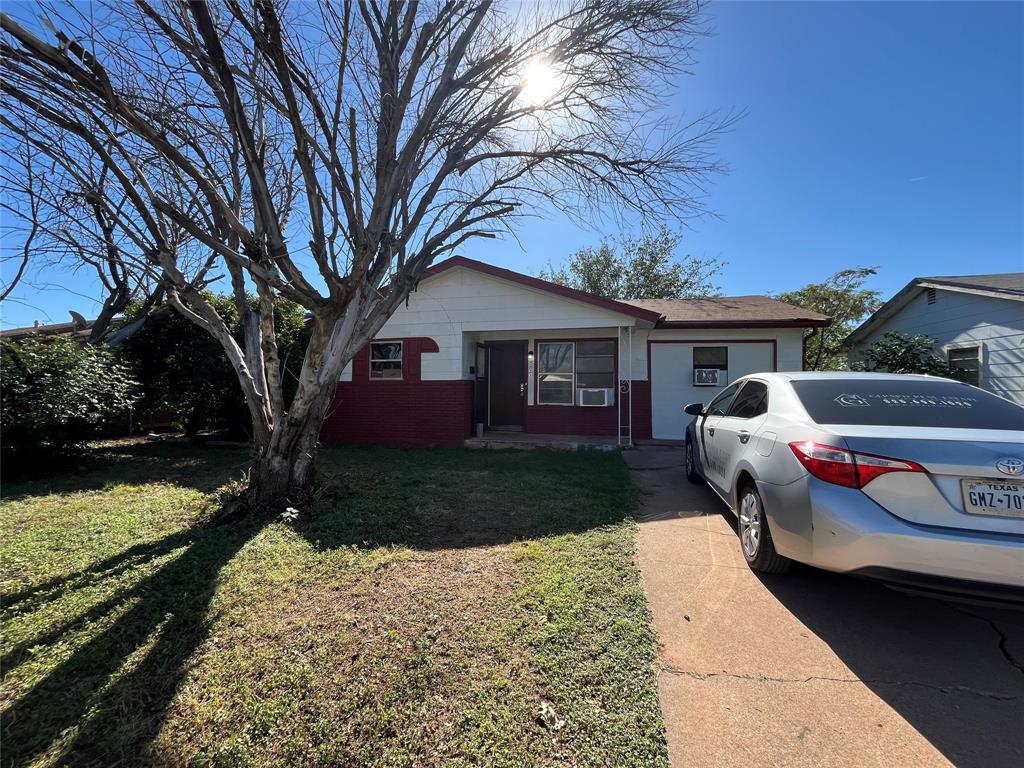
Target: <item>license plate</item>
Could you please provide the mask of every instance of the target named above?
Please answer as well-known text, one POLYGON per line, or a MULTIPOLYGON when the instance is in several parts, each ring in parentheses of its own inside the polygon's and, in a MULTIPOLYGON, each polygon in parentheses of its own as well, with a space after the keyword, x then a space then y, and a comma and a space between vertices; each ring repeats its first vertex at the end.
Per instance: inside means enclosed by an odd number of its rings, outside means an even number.
POLYGON ((1024 480, 965 479, 961 480, 965 512, 971 514, 1016 517, 1024 517, 1024 480))

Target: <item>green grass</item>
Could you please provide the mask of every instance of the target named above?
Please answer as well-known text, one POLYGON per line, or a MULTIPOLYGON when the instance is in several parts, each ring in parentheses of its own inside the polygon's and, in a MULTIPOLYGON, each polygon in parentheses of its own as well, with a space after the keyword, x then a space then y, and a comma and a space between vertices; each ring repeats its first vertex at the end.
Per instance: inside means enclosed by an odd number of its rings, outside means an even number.
POLYGON ((244 451, 176 445, 121 445, 103 449, 88 472, 5 487, 0 512, 0 586, 3 592, 3 685, 0 700, 4 765, 415 766, 665 766, 667 757, 653 671, 654 640, 633 556, 635 491, 619 455, 438 450, 330 449, 321 458, 331 490, 296 520, 216 525, 204 523, 217 503, 217 487, 241 475, 244 451), (554 710, 546 725, 537 716, 543 704, 554 710))

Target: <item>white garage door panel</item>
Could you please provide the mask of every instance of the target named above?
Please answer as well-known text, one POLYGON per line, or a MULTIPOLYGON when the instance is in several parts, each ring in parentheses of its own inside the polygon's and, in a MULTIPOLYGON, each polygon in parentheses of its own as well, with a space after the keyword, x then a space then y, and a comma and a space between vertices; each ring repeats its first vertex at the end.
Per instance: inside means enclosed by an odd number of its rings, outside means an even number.
POLYGON ((773 344, 761 342, 723 345, 728 347, 728 379, 721 388, 693 387, 693 346, 724 346, 720 344, 704 344, 655 342, 651 344, 652 436, 656 439, 683 440, 686 425, 692 417, 685 415, 681 409, 690 402, 708 403, 725 386, 741 376, 773 370, 773 344))

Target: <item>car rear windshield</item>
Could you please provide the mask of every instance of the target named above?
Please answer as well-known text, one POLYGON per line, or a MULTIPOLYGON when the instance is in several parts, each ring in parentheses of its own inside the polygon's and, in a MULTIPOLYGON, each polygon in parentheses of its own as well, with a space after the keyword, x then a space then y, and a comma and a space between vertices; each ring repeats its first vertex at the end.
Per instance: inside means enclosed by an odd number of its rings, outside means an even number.
POLYGON ((1009 430, 1024 430, 1024 408, 982 390, 959 383, 908 378, 904 379, 845 379, 799 380, 791 382, 795 391, 811 418, 817 423, 832 424, 1009 430))

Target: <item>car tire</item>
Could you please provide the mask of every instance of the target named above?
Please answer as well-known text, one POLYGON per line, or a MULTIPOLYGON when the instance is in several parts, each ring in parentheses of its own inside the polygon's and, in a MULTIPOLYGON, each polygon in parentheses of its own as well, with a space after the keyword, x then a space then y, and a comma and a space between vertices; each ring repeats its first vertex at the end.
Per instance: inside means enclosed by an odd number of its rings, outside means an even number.
POLYGON ((786 572, 792 564, 791 560, 779 554, 775 549, 761 497, 753 483, 748 481, 741 489, 739 495, 737 518, 737 525, 740 541, 741 551, 749 567, 756 572, 775 574, 786 572))
POLYGON ((687 480, 692 483, 701 483, 702 479, 696 468, 693 444, 695 440, 687 439, 685 446, 685 472, 687 480))

